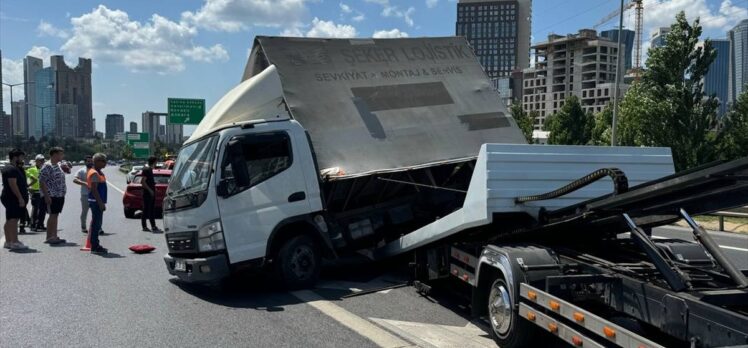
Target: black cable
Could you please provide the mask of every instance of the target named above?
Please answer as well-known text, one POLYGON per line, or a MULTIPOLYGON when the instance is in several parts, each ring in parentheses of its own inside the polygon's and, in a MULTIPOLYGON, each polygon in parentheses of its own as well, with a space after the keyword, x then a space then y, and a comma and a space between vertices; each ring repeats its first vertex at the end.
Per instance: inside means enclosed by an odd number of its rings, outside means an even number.
POLYGON ((590 184, 607 176, 613 180, 614 188, 614 194, 619 194, 628 191, 628 181, 623 171, 617 168, 603 168, 605 169, 600 169, 574 181, 567 185, 553 191, 537 195, 515 197, 515 203, 519 204, 532 201, 536 201, 547 200, 559 197, 580 189, 590 184))

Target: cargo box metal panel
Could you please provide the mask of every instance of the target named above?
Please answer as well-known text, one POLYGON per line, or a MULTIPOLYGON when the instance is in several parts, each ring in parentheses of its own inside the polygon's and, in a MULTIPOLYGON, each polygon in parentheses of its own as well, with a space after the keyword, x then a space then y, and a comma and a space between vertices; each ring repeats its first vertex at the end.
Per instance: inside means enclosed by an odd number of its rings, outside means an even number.
POLYGON ((625 172, 630 187, 673 174, 674 167, 670 148, 571 146, 493 144, 485 144, 481 148, 466 197, 462 208, 436 221, 410 233, 386 245, 375 254, 379 257, 391 256, 426 245, 467 229, 492 223, 494 213, 526 213, 536 218, 541 207, 551 210, 562 208, 611 193, 613 188, 612 178, 604 178, 586 187, 554 199, 516 204, 515 197, 541 194, 555 190, 599 169, 606 168, 617 168, 625 172))
MULTIPOLYGON (((244 74, 244 82, 260 76, 270 67, 275 67, 281 84, 282 96, 289 114, 309 132, 321 170, 338 167, 344 174, 340 177, 350 177, 475 157, 481 145, 487 143, 527 143, 464 38, 456 37, 408 39, 319 39, 272 37, 257 37, 244 74)), ((283 116, 256 114, 247 118, 272 119, 283 116)))

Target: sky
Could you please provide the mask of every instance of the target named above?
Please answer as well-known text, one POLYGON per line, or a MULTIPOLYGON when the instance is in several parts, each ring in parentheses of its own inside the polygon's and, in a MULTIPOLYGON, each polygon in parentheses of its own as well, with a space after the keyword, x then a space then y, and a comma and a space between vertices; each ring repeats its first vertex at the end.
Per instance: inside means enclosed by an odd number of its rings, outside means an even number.
MULTIPOLYGON (((127 128, 130 121, 140 122, 142 111, 166 112, 168 97, 205 99, 208 109, 224 94, 239 83, 255 35, 279 35, 321 37, 402 37, 447 36, 455 34, 456 0, 150 0, 0 0, 0 48, 2 52, 3 83, 22 83, 24 55, 43 57, 45 66, 49 65, 49 55, 64 54, 67 65, 76 66, 78 57, 93 58, 93 110, 98 130, 103 131, 105 115, 109 113, 124 114, 127 128)), ((646 51, 651 33, 658 27, 669 26, 678 11, 684 10, 689 20, 699 17, 704 27, 704 38, 725 38, 727 31, 748 16, 748 0, 644 0, 644 46, 646 51)), ((532 42, 544 41, 550 33, 565 34, 591 27, 620 6, 619 0, 532 0, 532 42)), ((10 112, 9 88, 3 85, 4 111, 10 112)), ((625 26, 632 29, 634 20, 633 10, 624 15, 625 26)), ((617 18, 600 26, 598 30, 610 29, 617 25, 617 18)), ((23 98, 22 87, 13 89, 14 101, 23 98)))

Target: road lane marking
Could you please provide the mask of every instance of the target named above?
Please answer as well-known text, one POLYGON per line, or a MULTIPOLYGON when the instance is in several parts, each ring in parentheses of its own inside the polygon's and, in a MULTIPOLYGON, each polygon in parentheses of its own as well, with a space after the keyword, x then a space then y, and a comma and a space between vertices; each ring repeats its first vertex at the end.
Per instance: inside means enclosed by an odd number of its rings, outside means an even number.
POLYGON ((382 319, 376 318, 370 318, 370 320, 383 327, 415 343, 418 347, 429 348, 455 347, 470 348, 476 348, 495 347, 495 344, 488 333, 483 329, 471 323, 464 326, 453 326, 423 323, 382 319))
POLYGON ((107 182, 108 184, 117 191, 124 195, 125 192, 123 190, 116 186, 112 183, 108 181, 107 182))
POLYGON ((387 348, 410 347, 416 346, 383 329, 365 319, 358 316, 329 301, 325 300, 320 296, 312 291, 309 290, 293 291, 291 294, 334 320, 373 342, 378 346, 387 348))

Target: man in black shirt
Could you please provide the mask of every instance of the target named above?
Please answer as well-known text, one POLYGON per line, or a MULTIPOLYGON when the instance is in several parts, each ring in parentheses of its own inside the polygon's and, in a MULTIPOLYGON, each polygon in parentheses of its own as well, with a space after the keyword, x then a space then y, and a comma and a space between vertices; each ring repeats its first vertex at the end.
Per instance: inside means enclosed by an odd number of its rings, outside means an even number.
POLYGON ((12 251, 18 251, 28 249, 25 245, 18 240, 18 220, 24 216, 26 204, 28 199, 28 190, 27 181, 25 173, 22 169, 24 162, 24 152, 18 149, 12 149, 8 155, 10 163, 2 169, 2 181, 3 187, 0 196, 0 200, 6 211, 6 222, 4 226, 4 230, 6 241, 3 247, 12 251))
POLYGON ((142 230, 145 232, 160 232, 155 222, 155 209, 156 191, 155 180, 153 172, 153 169, 157 160, 156 156, 150 156, 148 160, 147 166, 144 167, 141 172, 141 180, 143 204, 143 211, 141 217, 142 230), (147 228, 146 220, 150 220, 151 230, 147 228))

